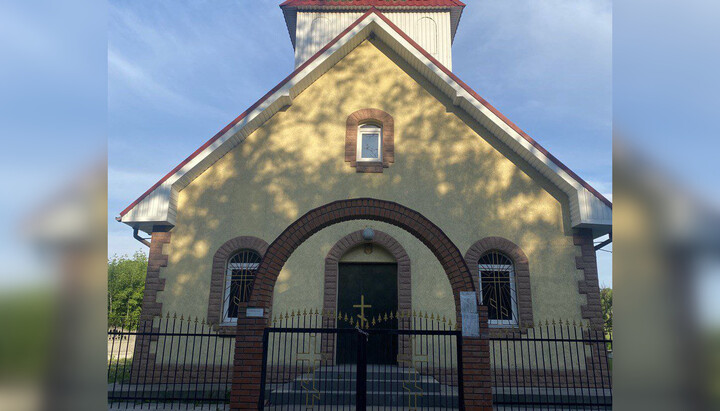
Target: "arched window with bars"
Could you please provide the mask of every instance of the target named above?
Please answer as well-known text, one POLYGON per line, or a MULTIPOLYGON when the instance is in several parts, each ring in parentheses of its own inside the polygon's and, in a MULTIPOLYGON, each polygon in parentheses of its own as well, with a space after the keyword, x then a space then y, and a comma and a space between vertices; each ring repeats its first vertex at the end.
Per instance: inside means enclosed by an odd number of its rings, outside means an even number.
POLYGON ((482 303, 488 306, 489 326, 514 326, 518 325, 517 291, 514 265, 511 259, 504 254, 497 251, 489 251, 481 256, 478 262, 479 280, 481 291, 480 296, 482 303))
POLYGON ((235 253, 228 259, 225 274, 225 286, 223 302, 223 323, 233 323, 237 321, 238 312, 240 303, 248 301, 251 293, 254 280, 262 257, 256 251, 248 249, 242 249, 235 253))

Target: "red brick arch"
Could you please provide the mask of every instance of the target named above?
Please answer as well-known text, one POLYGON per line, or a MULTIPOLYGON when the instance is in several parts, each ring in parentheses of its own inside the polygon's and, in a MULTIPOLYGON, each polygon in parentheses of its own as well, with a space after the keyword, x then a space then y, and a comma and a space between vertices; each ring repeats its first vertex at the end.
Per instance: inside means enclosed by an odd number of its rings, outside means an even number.
MULTIPOLYGON (((453 290, 458 324, 462 321, 460 314, 460 292, 475 292, 475 286, 469 269, 460 251, 442 230, 420 213, 394 202, 369 198, 334 201, 310 211, 291 224, 270 244, 258 269, 251 296, 246 307, 264 308, 264 317, 257 318, 238 317, 237 326, 233 382, 231 394, 231 409, 255 409, 258 405, 262 367, 262 350, 263 330, 268 325, 275 283, 284 265, 292 254, 302 243, 321 230, 334 224, 355 220, 370 220, 383 222, 397 226, 407 231, 424 243, 440 262, 453 290)), ((473 409, 491 407, 488 342, 485 338, 463 338, 463 356, 468 356, 467 364, 463 369, 465 404, 474 405, 473 409)), ((481 337, 487 334, 487 312, 485 307, 479 307, 481 337)))
POLYGON ((284 265, 294 251, 306 240, 318 231, 335 224, 355 220, 371 220, 384 222, 400 227, 412 234, 425 244, 440 262, 451 284, 456 304, 456 313, 460 312, 459 292, 464 291, 475 291, 475 285, 470 271, 461 252, 442 230, 421 214, 397 203, 369 198, 336 201, 309 211, 285 229, 269 247, 259 268, 248 307, 262 307, 267 311, 271 310, 273 289, 278 276, 284 265))

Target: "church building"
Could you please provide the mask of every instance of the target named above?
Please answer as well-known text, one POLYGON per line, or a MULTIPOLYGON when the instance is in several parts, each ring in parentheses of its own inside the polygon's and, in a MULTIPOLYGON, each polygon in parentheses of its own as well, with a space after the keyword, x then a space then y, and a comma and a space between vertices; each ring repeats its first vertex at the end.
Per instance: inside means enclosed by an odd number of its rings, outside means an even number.
MULTIPOLYGON (((150 320, 174 313, 200 318, 220 333, 239 335, 237 344, 261 344, 250 338, 302 311, 319 314, 318 328, 409 329, 414 317, 437 319, 446 328, 463 332, 463 351, 473 348, 472 339, 523 333, 548 320, 559 319, 595 328, 603 327, 594 240, 612 233, 612 203, 454 74, 451 49, 465 5, 458 0, 288 0, 280 5, 295 53, 295 68, 288 76, 155 183, 116 218, 133 229, 136 237, 151 236, 142 318, 150 320), (465 314, 465 300, 477 303, 465 314)), ((411 339, 399 335, 386 350, 387 339, 367 339, 367 364, 398 364, 397 357, 411 339)), ((241 408, 243 394, 260 390, 237 379, 246 354, 254 351, 236 346, 233 407, 241 408)), ((322 338, 323 365, 330 366, 355 352, 342 347, 340 334, 336 339, 322 338)), ((473 395, 471 379, 465 377, 465 403, 473 395)), ((263 371, 281 362, 263 358, 263 371)))

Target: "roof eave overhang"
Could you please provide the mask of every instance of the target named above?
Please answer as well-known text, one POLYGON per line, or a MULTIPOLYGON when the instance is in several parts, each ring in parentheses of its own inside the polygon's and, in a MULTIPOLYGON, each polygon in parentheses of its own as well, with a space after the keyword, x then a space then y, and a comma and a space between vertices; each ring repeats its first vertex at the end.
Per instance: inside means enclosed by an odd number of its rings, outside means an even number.
POLYGON ((293 7, 281 6, 286 24, 287 29, 290 37, 293 48, 294 50, 296 47, 296 35, 297 13, 297 8, 293 7))
POLYGON ((291 105, 294 98, 326 72, 372 33, 410 63, 422 74, 430 79, 442 91, 451 98, 455 105, 465 111, 566 193, 569 199, 571 223, 574 228, 591 228, 596 238, 611 231, 612 217, 612 204, 507 119, 432 57, 377 10, 372 9, 355 22, 246 111, 217 134, 135 202, 121 213, 120 221, 133 227, 146 227, 150 224, 174 225, 177 197, 180 191, 227 152, 241 143, 249 135, 280 110, 291 105))

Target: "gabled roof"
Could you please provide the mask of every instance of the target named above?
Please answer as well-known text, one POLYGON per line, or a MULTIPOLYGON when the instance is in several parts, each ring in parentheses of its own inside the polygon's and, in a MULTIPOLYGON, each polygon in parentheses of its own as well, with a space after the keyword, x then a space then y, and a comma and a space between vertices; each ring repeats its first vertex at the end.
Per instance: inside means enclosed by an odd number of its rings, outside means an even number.
POLYGON ((156 224, 174 224, 178 194, 181 190, 226 153, 241 143, 244 139, 281 109, 292 104, 292 100, 373 33, 440 90, 453 100, 454 105, 465 111, 569 196, 572 227, 592 228, 596 237, 607 233, 611 230, 612 218, 612 203, 555 157, 423 49, 379 11, 373 7, 288 76, 259 100, 194 152, 121 212, 118 221, 145 230, 156 224))
POLYGON ((293 47, 295 48, 296 44, 296 38, 297 10, 366 10, 373 7, 379 10, 390 11, 401 11, 411 9, 446 9, 450 11, 451 27, 451 43, 454 39, 465 4, 458 0, 287 0, 279 5, 283 12, 286 23, 293 47))

